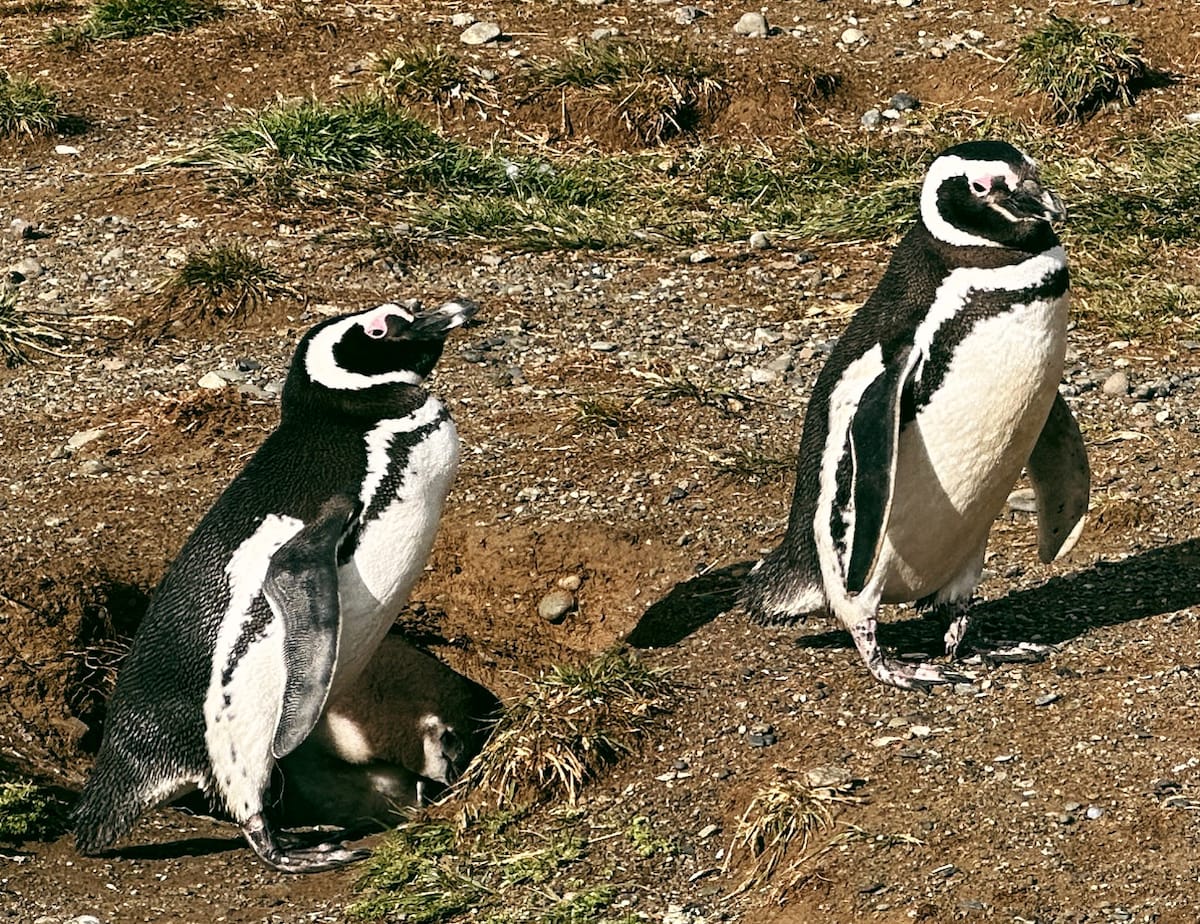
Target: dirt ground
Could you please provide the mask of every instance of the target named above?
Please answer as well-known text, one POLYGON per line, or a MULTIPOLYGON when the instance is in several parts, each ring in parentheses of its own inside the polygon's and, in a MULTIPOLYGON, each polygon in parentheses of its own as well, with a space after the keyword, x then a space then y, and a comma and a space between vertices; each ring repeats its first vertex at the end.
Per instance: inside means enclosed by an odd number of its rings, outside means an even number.
MULTIPOLYGON (((469 294, 483 304, 479 324, 452 339, 432 384, 453 409, 464 457, 427 573, 399 623, 411 639, 505 697, 550 663, 579 663, 624 639, 687 685, 688 694, 642 749, 590 788, 584 807, 646 816, 682 841, 673 862, 625 866, 630 913, 666 923, 903 921, 1196 922, 1200 761, 1195 744, 1200 608, 1200 334, 1132 342, 1082 325, 1073 330, 1067 376, 1093 468, 1092 517, 1076 550, 1050 567, 1037 562, 1034 517, 1006 510, 994 528, 976 622, 981 635, 1054 644, 1043 663, 971 666, 975 684, 922 697, 877 686, 833 624, 759 628, 730 610, 739 575, 783 533, 792 483, 785 468, 719 465, 733 453, 786 460, 825 348, 878 279, 890 242, 713 247, 714 262, 689 262, 687 251, 520 255, 459 242, 398 273, 365 243, 337 243, 355 230, 345 217, 285 213, 211 189, 195 170, 132 171, 279 97, 331 96, 363 80, 360 61, 389 44, 438 41, 457 48, 459 3, 252 4, 184 34, 98 43, 82 53, 40 42, 47 27, 83 17, 84 3, 0 0, 0 69, 49 81, 88 127, 72 138, 0 139, 0 269, 34 256, 44 272, 20 283, 22 297, 58 313, 72 340, 64 354, 0 372, 0 768, 76 789, 90 765, 116 663, 165 567, 193 525, 274 425, 279 406, 268 390, 201 389, 204 374, 252 359, 249 384, 277 383, 300 335, 325 314, 389 299, 469 294), (809 876, 780 902, 767 887, 728 899, 742 878, 721 867, 738 819, 760 787, 815 768, 837 768, 859 781, 834 830, 856 832, 813 859, 809 876), (297 293, 272 300, 244 326, 194 327, 154 341, 128 333, 178 252, 236 236, 270 253, 297 293), (727 398, 708 403, 647 392, 648 377, 675 368, 714 383, 727 398), (754 385, 730 343, 797 356, 790 376, 754 385), (537 602, 567 575, 581 577, 577 609, 556 625, 538 617, 537 602), (805 314, 792 312, 800 254, 824 273, 805 314), (1098 388, 1118 369, 1136 386, 1166 380, 1162 393, 1139 399, 1098 388), (580 407, 597 399, 620 402, 627 414, 616 427, 587 420, 580 407), (757 748, 747 740, 756 725, 770 725, 775 743, 757 748), (15 219, 33 223, 34 237, 8 233, 15 219)), ((793 0, 765 8, 776 33, 761 41, 732 34, 742 8, 712 8, 692 26, 674 23, 675 4, 633 0, 536 3, 496 0, 469 12, 503 24, 506 42, 463 51, 504 78, 604 27, 630 35, 677 35, 727 62, 735 78, 692 137, 671 142, 667 155, 689 144, 783 146, 801 130, 832 137, 860 133, 859 116, 904 89, 927 105, 1044 120, 1044 102, 1014 94, 1015 75, 1003 63, 1019 36, 1050 9, 1140 35, 1147 59, 1180 78, 1126 108, 1060 129, 1078 143, 1172 123, 1200 108, 1200 9, 1193 0, 1034 3, 793 0), (790 82, 800 64, 841 78, 828 99, 799 98, 790 82), (869 40, 849 50, 836 40, 853 25, 869 40), (951 49, 933 57, 924 38, 951 49)), ((258 866, 232 827, 165 809, 147 818, 129 844, 102 859, 77 856, 69 838, 0 848, 0 918, 16 921, 344 921, 356 871, 287 879, 258 866)), ((448 135, 565 150, 627 148, 632 142, 606 114, 578 106, 564 133, 563 100, 440 113, 448 135)), ((938 653, 938 627, 897 608, 881 636, 896 651, 938 653)))

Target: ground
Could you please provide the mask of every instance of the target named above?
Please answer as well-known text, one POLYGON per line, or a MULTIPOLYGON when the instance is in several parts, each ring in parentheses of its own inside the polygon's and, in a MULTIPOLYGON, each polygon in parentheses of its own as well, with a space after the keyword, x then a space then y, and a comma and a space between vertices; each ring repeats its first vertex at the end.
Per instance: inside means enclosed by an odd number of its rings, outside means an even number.
MULTIPOLYGON (((431 385, 452 407, 464 456, 427 573, 399 622, 409 637, 506 698, 551 664, 580 663, 626 640, 686 691, 637 750, 585 790, 582 810, 609 823, 644 816, 675 848, 606 867, 621 899, 606 915, 673 921, 1196 921, 1200 776, 1194 737, 1199 608, 1200 339, 1191 315, 1131 337, 1092 308, 1073 329, 1064 386, 1089 443, 1093 512, 1079 545, 1063 561, 1038 563, 1034 517, 1014 507, 1000 515, 992 534, 976 623, 981 635, 1053 644, 1040 664, 969 664, 975 683, 922 696, 876 685, 833 623, 756 627, 733 607, 738 577, 783 534, 804 401, 830 343, 877 281, 895 237, 826 240, 773 229, 772 247, 752 249, 744 239, 532 252, 462 235, 399 258, 363 233, 370 216, 231 193, 207 171, 162 164, 279 97, 333 98, 369 83, 367 56, 388 46, 440 42, 507 80, 600 28, 686 41, 727 65, 724 93, 686 134, 649 149, 666 177, 699 148, 783 150, 802 136, 861 143, 860 115, 905 89, 931 109, 1039 126, 1041 145, 1081 148, 1176 125, 1200 108, 1200 11, 1191 0, 1120 4, 1062 0, 1052 10, 1141 37, 1145 58, 1176 79, 1080 123, 1056 124, 1037 95, 1018 95, 1009 54, 1050 5, 785 1, 765 8, 775 33, 763 40, 733 35, 741 8, 712 8, 691 26, 675 23, 675 4, 627 0, 539 3, 499 0, 468 11, 503 25, 506 41, 467 50, 450 21, 460 3, 248 4, 181 34, 100 41, 82 48, 42 42, 50 25, 80 21, 88 7, 73 1, 0 0, 0 69, 48 82, 82 125, 77 134, 0 138, 0 269, 33 258, 39 269, 9 276, 21 306, 38 308, 68 339, 25 364, 0 369, 0 549, 0 769, 73 791, 91 764, 116 663, 163 570, 191 528, 276 422, 278 384, 300 334, 325 315, 390 299, 471 296, 482 304, 478 325, 453 336, 431 385), (725 856, 756 791, 822 767, 856 781, 812 842, 801 880, 781 893, 778 881, 733 894, 748 872, 725 856), (243 321, 179 324, 162 335, 158 289, 188 253, 231 239, 266 253, 288 283, 243 321), (538 601, 569 575, 581 579, 576 608, 557 624, 538 616, 538 601), (793 93, 798 64, 840 80, 828 96, 793 93), (201 388, 201 377, 241 365, 245 387, 201 388), (850 26, 866 33, 864 45, 837 44, 850 26), (1123 371, 1129 388, 1100 387, 1123 371)), ((259 867, 231 826, 166 810, 153 814, 115 855, 80 858, 67 836, 0 849, 0 916, 16 921, 343 921, 357 871, 288 879, 259 867)), ((563 96, 419 110, 448 137, 554 156, 644 149, 609 111, 563 96)), ((902 652, 938 652, 939 629, 910 609, 889 609, 883 643, 902 652)), ((1175 268, 1200 265, 1194 238, 1158 255, 1175 268)))

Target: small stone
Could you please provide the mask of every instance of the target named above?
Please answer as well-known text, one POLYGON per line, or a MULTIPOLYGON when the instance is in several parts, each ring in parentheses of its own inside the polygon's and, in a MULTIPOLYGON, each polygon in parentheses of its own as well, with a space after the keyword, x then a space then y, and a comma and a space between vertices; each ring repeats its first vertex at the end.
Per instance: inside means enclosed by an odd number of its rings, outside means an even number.
POLYGON ((750 746, 754 748, 761 748, 770 746, 775 744, 777 740, 773 726, 766 724, 756 724, 747 731, 746 735, 746 739, 750 746))
POLYGON ((783 353, 767 364, 766 369, 770 371, 782 374, 791 371, 793 364, 793 356, 789 353, 783 353))
POLYGON ((502 31, 498 24, 489 22, 476 22, 463 31, 459 40, 466 45, 476 46, 495 41, 501 37, 502 31))
POLYGON ((702 828, 697 834, 697 839, 704 840, 721 830, 718 824, 709 824, 702 828))
POLYGON ((1129 390, 1129 384, 1128 375, 1123 371, 1119 370, 1108 377, 1102 385, 1101 390, 1106 394, 1112 396, 1124 396, 1128 394, 1129 390))
POLYGON ((1037 507, 1036 494, 1032 488, 1023 488, 1012 492, 1008 497, 1007 504, 1011 510, 1028 513, 1037 513, 1037 507))
POLYGON ((760 231, 754 231, 749 237, 749 245, 752 250, 762 250, 771 248, 772 242, 770 235, 768 233, 760 231))
POLYGON ((779 380, 779 374, 773 370, 762 368, 752 368, 749 373, 750 381, 755 384, 773 384, 779 380))
POLYGON ((103 428, 92 428, 90 429, 78 431, 69 438, 66 445, 70 450, 76 450, 101 437, 104 433, 103 428))
POLYGON ((886 120, 895 121, 900 118, 900 113, 898 110, 891 108, 883 109, 881 114, 886 120))
POLYGON ((711 253, 703 249, 692 252, 689 256, 689 263, 696 264, 711 262, 715 259, 711 253))
POLYGON ((749 37, 766 38, 769 33, 769 26, 765 16, 760 12, 751 12, 743 13, 733 28, 735 34, 749 37))
POLYGON ((1056 702, 1060 699, 1060 695, 1056 693, 1049 693, 1038 697, 1035 701, 1035 706, 1040 707, 1046 707, 1056 702))
POLYGON ((898 6, 902 8, 910 8, 916 4, 917 0, 896 0, 898 6))
POLYGON ((80 466, 80 472, 85 475, 93 476, 107 473, 113 470, 111 465, 103 460, 97 459, 91 459, 83 462, 80 466))
POLYGON ((235 360, 235 367, 239 372, 248 373, 258 371, 262 369, 262 363, 251 358, 243 357, 235 360))
POLYGON ((1183 115, 1184 120, 1191 124, 1200 124, 1200 112, 1194 112, 1183 115))
POLYGON ((85 914, 67 920, 63 924, 102 924, 99 918, 92 915, 85 914))
POLYGON ((879 128, 883 120, 882 112, 878 108, 873 108, 866 111, 860 118, 860 124, 865 128, 873 130, 879 128))
POLYGON ((80 153, 78 148, 70 145, 60 144, 55 146, 55 153, 64 156, 75 156, 80 153))
POLYGON ((598 42, 617 37, 621 34, 619 29, 615 27, 602 27, 594 30, 589 37, 591 41, 598 42))
POLYGON ((573 574, 567 575, 559 579, 556 583, 559 588, 570 593, 573 593, 579 590, 582 584, 582 577, 573 574))
POLYGON ((1087 808, 1085 815, 1088 820, 1097 820, 1104 814, 1104 810, 1101 807, 1092 805, 1087 808))
POLYGON ((466 12, 455 13, 451 18, 451 23, 455 28, 464 29, 474 24, 477 20, 473 13, 466 12))
POLYGON ((864 32, 856 28, 847 28, 841 33, 840 40, 842 44, 849 46, 857 44, 863 41, 866 37, 864 32))
POLYGON ((1063 807, 1064 811, 1071 813, 1077 812, 1083 806, 1077 802, 1066 802, 1063 807))
POLYGON ((116 247, 105 252, 101 258, 100 262, 102 267, 108 267, 115 263, 124 260, 126 254, 124 248, 116 247))
POLYGON ((20 218, 14 218, 10 223, 9 229, 11 234, 18 239, 32 239, 35 235, 34 226, 29 222, 20 218))
POLYGON ((1137 417, 1144 416, 1149 413, 1149 405, 1144 402, 1138 402, 1131 406, 1129 412, 1130 416, 1137 417))
POLYGON ((556 589, 544 596, 538 605, 538 613, 541 618, 553 624, 560 623, 575 606, 575 598, 571 592, 560 589, 556 589))
POLYGON ((871 745, 879 748, 888 747, 894 744, 900 743, 905 739, 895 736, 881 736, 872 740, 871 745))
POLYGON ((814 767, 804 772, 804 782, 811 789, 826 789, 841 790, 851 786, 853 779, 849 771, 840 768, 830 767, 814 767))
POLYGON ((691 25, 699 19, 707 15, 706 12, 694 6, 686 5, 677 8, 674 12, 674 20, 677 25, 691 25))
POLYGON ((20 260, 16 263, 8 270, 8 274, 12 281, 18 283, 30 279, 36 278, 42 274, 43 270, 42 265, 35 259, 31 257, 27 257, 20 260))
POLYGON ((921 725, 914 725, 909 728, 909 734, 915 738, 928 738, 932 733, 932 728, 927 725, 921 725))
POLYGON ((615 342, 601 340, 590 343, 590 349, 596 352, 607 353, 615 352, 618 348, 618 346, 615 342))
POLYGON ((208 373, 199 380, 198 386, 202 388, 217 390, 225 387, 230 383, 215 371, 208 373))

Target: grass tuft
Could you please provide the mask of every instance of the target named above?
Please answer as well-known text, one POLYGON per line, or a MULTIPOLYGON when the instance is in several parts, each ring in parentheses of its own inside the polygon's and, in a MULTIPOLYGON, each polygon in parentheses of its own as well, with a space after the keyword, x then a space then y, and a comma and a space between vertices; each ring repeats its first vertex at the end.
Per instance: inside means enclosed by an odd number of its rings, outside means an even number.
POLYGON ((111 39, 125 39, 149 34, 179 32, 223 15, 224 9, 214 0, 101 0, 92 7, 87 19, 77 25, 55 27, 46 38, 51 44, 85 45, 91 41, 111 39))
POLYGON ((295 294, 278 271, 269 266, 260 256, 241 243, 220 243, 208 249, 190 253, 184 263, 164 285, 161 291, 161 299, 166 316, 172 320, 197 321, 241 320, 251 314, 272 296, 295 294))
POLYGON ((456 100, 487 104, 495 100, 495 88, 480 68, 467 64, 460 56, 437 45, 417 45, 409 47, 390 48, 374 56, 373 67, 379 87, 388 98, 402 104, 430 103, 443 108, 456 100))
POLYGON ((599 396, 594 398, 579 399, 576 403, 575 421, 581 431, 595 433, 610 432, 625 436, 635 417, 628 403, 616 398, 599 396))
POLYGON ((791 878, 778 889, 785 892, 803 876, 801 869, 814 855, 809 849, 812 839, 833 826, 832 806, 838 803, 859 803, 861 799, 834 789, 810 787, 795 780, 776 781, 757 792, 739 821, 726 859, 725 873, 743 862, 749 863, 747 876, 734 894, 761 887, 774 880, 780 872, 791 878))
POLYGON ((60 349, 66 342, 66 336, 44 320, 45 316, 40 313, 28 311, 18 307, 16 292, 0 290, 0 354, 8 366, 14 366, 29 360, 31 351, 60 357, 64 355, 60 349))
POLYGON ((19 843, 29 840, 49 839, 57 836, 66 828, 67 810, 63 802, 50 792, 30 782, 18 781, 2 781, 0 785, 0 842, 19 843))
POLYGON ((743 447, 739 447, 725 453, 709 455, 709 462, 718 472, 744 482, 757 483, 777 482, 785 480, 795 470, 795 459, 790 456, 777 456, 758 450, 743 447))
POLYGON ((1020 74, 1018 87, 1021 91, 1043 93, 1049 100, 1059 121, 1082 120, 1110 102, 1132 105, 1138 89, 1164 80, 1164 75, 1150 67, 1141 54, 1140 42, 1133 37, 1095 25, 1051 14, 1043 27, 1021 38, 1015 58, 1020 74))
POLYGON ((0 69, 0 137, 21 134, 29 136, 52 134, 60 130, 65 120, 57 96, 37 82, 20 77, 14 78, 0 69))
POLYGON ((509 803, 530 792, 543 800, 563 795, 574 806, 584 784, 633 748, 652 724, 656 715, 668 709, 673 697, 673 685, 661 671, 650 669, 632 655, 614 650, 580 667, 555 667, 531 682, 528 694, 507 706, 484 748, 464 777, 464 786, 478 788, 494 796, 498 804, 509 803))
POLYGON ((600 100, 610 108, 611 114, 644 144, 656 144, 693 129, 703 112, 722 91, 720 64, 677 43, 614 39, 584 43, 564 57, 539 68, 531 78, 531 91, 534 96, 553 90, 573 89, 600 100))

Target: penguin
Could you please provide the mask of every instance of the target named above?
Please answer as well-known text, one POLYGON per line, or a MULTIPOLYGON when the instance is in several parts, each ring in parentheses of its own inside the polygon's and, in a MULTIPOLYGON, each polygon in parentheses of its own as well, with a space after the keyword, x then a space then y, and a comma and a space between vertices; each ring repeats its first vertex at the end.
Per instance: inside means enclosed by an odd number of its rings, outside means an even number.
POLYGON ((266 865, 284 872, 317 872, 361 859, 368 853, 331 843, 290 850, 281 844, 263 809, 275 762, 295 751, 365 668, 423 570, 458 462, 458 436, 446 406, 422 386, 441 354, 447 334, 477 312, 473 302, 455 301, 421 314, 392 303, 325 321, 305 333, 295 351, 281 396, 281 421, 200 522, 167 570, 119 672, 100 749, 74 813, 77 847, 93 855, 128 834, 141 813, 197 788, 238 822, 248 843, 266 865))
POLYGON ((761 621, 789 621, 830 610, 849 634, 871 674, 886 685, 916 690, 968 678, 933 664, 902 662, 885 657, 875 636, 879 605, 911 602, 952 612, 945 640, 947 656, 955 658, 968 626, 969 602, 981 576, 988 532, 1024 466, 1037 494, 1040 557, 1047 563, 1071 550, 1082 529, 1088 505, 1090 472, 1079 426, 1057 390, 1065 363, 1069 282, 1068 259, 1051 223, 1065 214, 1059 198, 1040 184, 1037 163, 1010 144, 992 139, 951 146, 932 160, 920 192, 919 219, 900 241, 875 291, 850 321, 818 376, 805 414, 789 520, 782 544, 756 564, 741 590, 741 605, 761 621))
POLYGON ((280 761, 276 815, 286 827, 328 825, 356 832, 394 827, 407 807, 426 805, 459 778, 482 747, 500 710, 500 702, 491 692, 391 632, 349 691, 328 707, 310 736, 293 752, 280 761))

